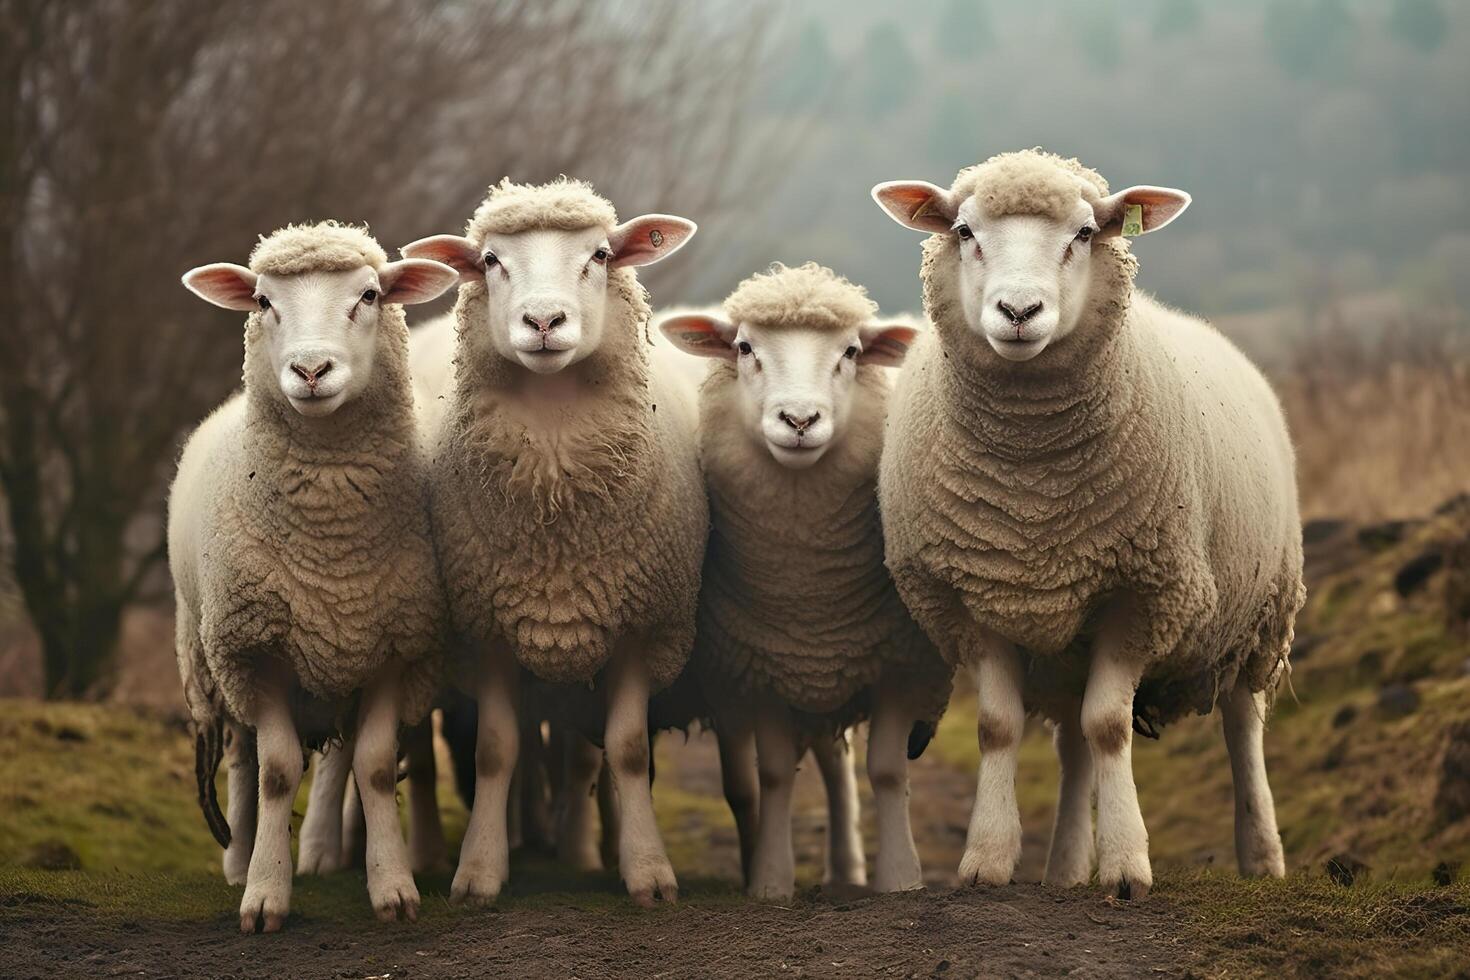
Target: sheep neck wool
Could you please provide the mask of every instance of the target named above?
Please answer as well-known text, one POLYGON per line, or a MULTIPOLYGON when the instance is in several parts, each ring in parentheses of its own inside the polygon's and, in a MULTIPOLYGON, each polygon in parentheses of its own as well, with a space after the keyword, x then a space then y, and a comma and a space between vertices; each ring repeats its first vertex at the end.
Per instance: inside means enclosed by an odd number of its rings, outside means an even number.
POLYGON ((362 393, 326 418, 302 418, 284 401, 264 355, 261 314, 250 314, 245 331, 245 408, 237 452, 231 453, 231 487, 218 518, 220 531, 232 541, 228 581, 221 582, 222 593, 205 602, 204 652, 226 706, 234 717, 252 717, 251 673, 261 650, 285 657, 306 693, 329 703, 352 695, 393 656, 405 662, 403 716, 411 722, 428 710, 437 684, 440 618, 407 366, 407 329, 402 306, 384 305, 379 314, 377 347, 371 381, 362 393))
MULTIPOLYGON (((651 310, 632 268, 610 269, 605 330, 600 348, 574 367, 577 396, 532 418, 517 395, 528 385, 541 383, 490 347, 485 284, 464 284, 455 307, 456 369, 453 396, 435 447, 433 513, 453 629, 466 642, 461 669, 470 669, 478 647, 489 643, 509 650, 542 681, 590 684, 621 645, 642 658, 655 690, 669 684, 682 671, 693 643, 695 601, 708 517, 693 441, 693 413, 681 424, 666 383, 651 369, 646 324, 651 310)), ((497 188, 471 224, 471 236, 489 227, 511 232, 531 225, 555 227, 562 208, 613 221, 611 207, 576 182, 559 182, 543 188, 497 188)))
POLYGON ((730 422, 739 412, 737 371, 731 364, 714 364, 701 392, 701 454, 710 493, 712 532, 704 568, 696 651, 708 687, 768 690, 799 711, 821 715, 833 731, 861 720, 869 707, 859 695, 887 670, 926 677, 913 685, 933 701, 922 709, 937 718, 947 697, 949 672, 902 603, 883 563, 883 539, 877 504, 876 481, 888 387, 884 368, 859 366, 847 436, 812 467, 796 471, 777 464, 764 445, 753 445, 746 430, 730 422))
POLYGON ((1080 694, 1093 615, 1110 596, 1125 592, 1139 597, 1144 609, 1124 642, 1151 663, 1136 701, 1140 714, 1162 724, 1188 710, 1210 711, 1218 691, 1244 672, 1254 691, 1269 687, 1284 667, 1294 613, 1301 600, 1299 540, 1288 525, 1295 516, 1289 445, 1277 446, 1243 478, 1238 453, 1249 451, 1251 428, 1282 428, 1273 395, 1251 366, 1207 325, 1162 309, 1132 289, 1136 263, 1121 240, 1095 246, 1087 309, 1073 333, 1030 363, 1004 362, 966 324, 959 297, 955 238, 937 235, 926 241, 922 271, 926 309, 938 333, 911 354, 900 387, 893 434, 880 483, 893 573, 905 600, 948 657, 963 660, 976 624, 1018 643, 1028 656, 1027 703, 1046 712, 1080 694), (1221 412, 1234 428, 1223 442, 1198 405, 1224 406, 1208 371, 1217 369, 1261 403, 1221 412), (1283 526, 1275 536, 1249 526, 1263 513, 1283 526), (1284 481, 1293 499, 1283 508, 1270 496, 1271 484, 1284 481), (1278 449, 1289 472, 1273 472, 1278 449))

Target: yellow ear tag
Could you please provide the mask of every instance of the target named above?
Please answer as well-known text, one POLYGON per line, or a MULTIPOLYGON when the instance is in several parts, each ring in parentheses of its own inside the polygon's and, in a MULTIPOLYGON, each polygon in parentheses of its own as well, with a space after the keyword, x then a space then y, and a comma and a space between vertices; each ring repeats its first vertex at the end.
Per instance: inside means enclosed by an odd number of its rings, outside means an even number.
POLYGON ((1126 237, 1135 237, 1144 234, 1141 205, 1125 205, 1124 216, 1122 228, 1122 235, 1126 237))

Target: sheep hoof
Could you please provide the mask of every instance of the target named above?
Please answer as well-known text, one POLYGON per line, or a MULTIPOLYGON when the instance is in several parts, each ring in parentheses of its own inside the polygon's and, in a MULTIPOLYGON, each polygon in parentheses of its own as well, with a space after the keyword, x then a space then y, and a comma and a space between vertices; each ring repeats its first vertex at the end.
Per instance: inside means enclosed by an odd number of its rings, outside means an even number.
POLYGON ((677 904, 678 896, 678 885, 671 866, 666 859, 658 862, 651 861, 629 874, 625 878, 629 893, 635 903, 644 908, 652 908, 660 897, 666 904, 677 904))
POLYGON ((1131 880, 1126 876, 1119 879, 1115 886, 1110 886, 1109 890, 1117 901, 1138 902, 1147 898, 1151 888, 1151 883, 1145 880, 1131 880))
POLYGON ((273 933, 281 930, 287 917, 287 910, 283 908, 267 908, 271 904, 268 900, 256 898, 243 904, 240 913, 240 929, 243 934, 249 935, 257 933, 273 933))
POLYGON ((386 922, 404 921, 409 922, 416 922, 419 903, 417 896, 407 896, 401 895, 393 899, 388 900, 385 904, 375 906, 375 914, 379 921, 386 922))
POLYGON ((1003 886, 1010 883, 1020 854, 1019 837, 1017 833, 1014 847, 976 847, 968 848, 961 861, 959 876, 961 883, 966 886, 986 885, 993 886, 1003 886))
POLYGON ((495 903, 504 882, 500 877, 490 873, 467 869, 462 866, 456 875, 451 887, 451 903, 473 906, 481 906, 495 903))

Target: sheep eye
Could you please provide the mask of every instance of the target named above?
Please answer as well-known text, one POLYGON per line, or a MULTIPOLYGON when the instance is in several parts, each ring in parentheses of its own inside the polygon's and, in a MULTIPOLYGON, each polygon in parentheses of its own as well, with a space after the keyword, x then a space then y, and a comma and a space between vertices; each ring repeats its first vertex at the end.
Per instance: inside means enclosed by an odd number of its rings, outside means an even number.
POLYGON ((267 297, 262 295, 257 297, 258 306, 262 311, 266 311, 271 308, 271 304, 267 297))
POLYGON ((845 351, 843 356, 848 359, 855 359, 859 351, 856 346, 848 346, 845 351))
POLYGON ((747 341, 740 341, 737 345, 737 349, 740 355, 748 355, 752 353, 752 347, 747 341))
POLYGON ((1085 226, 1076 234, 1076 239, 1084 243, 1088 242, 1096 230, 1090 226, 1085 226))
POLYGON ((496 255, 492 252, 487 252, 484 256, 484 263, 486 268, 488 269, 496 265, 499 261, 496 255))
POLYGON ((610 251, 606 248, 598 248, 593 254, 592 258, 595 262, 602 263, 606 262, 610 256, 610 251))
POLYGON ((973 238, 973 233, 967 224, 960 224, 954 229, 961 240, 969 240, 973 238))
POLYGON ((363 293, 361 298, 362 302, 369 305, 373 304, 377 297, 377 290, 369 289, 363 293))

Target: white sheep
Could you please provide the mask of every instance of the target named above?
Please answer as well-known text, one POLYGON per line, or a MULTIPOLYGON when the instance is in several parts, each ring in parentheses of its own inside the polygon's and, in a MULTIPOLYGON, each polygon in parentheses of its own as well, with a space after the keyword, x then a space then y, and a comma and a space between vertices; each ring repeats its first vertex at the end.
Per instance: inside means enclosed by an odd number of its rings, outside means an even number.
POLYGON ((394 799, 397 726, 422 718, 441 679, 443 605, 429 530, 425 480, 407 366, 407 330, 401 304, 429 301, 457 281, 457 272, 423 259, 389 263, 380 247, 362 230, 330 223, 283 228, 254 247, 248 268, 224 263, 198 267, 183 277, 186 287, 217 306, 250 313, 245 326, 244 389, 208 417, 187 440, 168 502, 168 545, 177 601, 177 652, 185 694, 198 735, 200 795, 212 830, 224 847, 227 879, 246 883, 239 919, 243 931, 279 929, 288 911, 291 886, 290 817, 303 766, 302 746, 338 737, 346 720, 356 715, 353 765, 363 792, 368 828, 368 886, 373 907, 381 918, 415 917, 419 898, 406 860, 394 799), (228 826, 213 796, 213 776, 225 747, 230 753, 228 826))
POLYGON ((665 335, 687 353, 716 359, 701 390, 701 458, 710 495, 712 531, 704 572, 694 669, 706 676, 717 728, 752 703, 760 778, 760 814, 748 890, 756 897, 787 898, 794 890, 790 805, 797 761, 809 742, 825 749, 844 729, 872 712, 867 764, 876 802, 879 844, 875 887, 884 891, 923 885, 907 809, 906 743, 914 723, 936 719, 947 697, 949 670, 905 608, 884 566, 876 483, 888 392, 887 367, 898 366, 917 331, 912 326, 876 323, 877 308, 863 289, 812 262, 794 269, 781 266, 743 281, 723 304, 727 319, 697 314, 670 317, 660 325, 665 335))
POLYGON ((439 236, 407 245, 404 255, 441 260, 461 271, 463 281, 451 324, 419 330, 413 364, 422 384, 437 364, 444 387, 429 396, 442 407, 428 435, 433 454, 431 508, 453 630, 467 648, 459 680, 479 701, 476 799, 451 892, 454 899, 482 901, 496 897, 508 875, 507 791, 518 748, 516 697, 520 667, 561 688, 554 694, 570 722, 605 744, 620 807, 619 872, 639 904, 677 897, 677 885, 654 820, 649 783, 648 696, 677 677, 690 653, 708 513, 696 455, 694 394, 645 334, 650 308, 633 269, 672 254, 696 229, 691 221, 653 214, 618 223, 612 206, 584 183, 564 179, 544 185, 496 184, 470 220, 465 236, 439 236), (444 369, 450 328, 454 333, 453 378, 444 369))
POLYGON ((1133 286, 1137 263, 1122 237, 1162 229, 1190 203, 1183 191, 1141 185, 1112 194, 1096 172, 1041 151, 1023 151, 961 171, 949 190, 916 181, 879 184, 874 199, 900 224, 927 233, 922 268, 925 307, 937 334, 912 351, 898 384, 879 483, 890 566, 906 603, 949 660, 972 670, 979 692, 980 764, 976 799, 960 873, 968 882, 1005 883, 1011 876, 1022 846, 1013 779, 1026 708, 1052 718, 1064 775, 1045 880, 1065 886, 1089 881, 1093 854, 1090 794, 1096 783, 1098 879, 1121 896, 1143 897, 1152 885, 1146 834, 1131 772, 1131 737, 1189 712, 1221 708, 1235 778, 1237 855, 1243 873, 1282 875, 1283 857, 1263 762, 1262 727, 1273 687, 1286 669, 1294 617, 1303 600, 1301 539, 1292 448, 1277 400, 1258 371, 1205 321, 1165 308, 1133 286))

